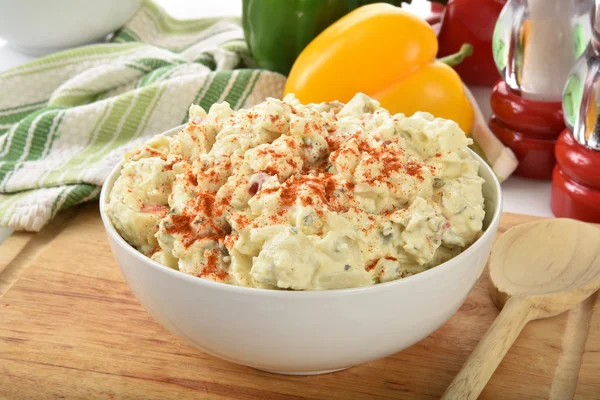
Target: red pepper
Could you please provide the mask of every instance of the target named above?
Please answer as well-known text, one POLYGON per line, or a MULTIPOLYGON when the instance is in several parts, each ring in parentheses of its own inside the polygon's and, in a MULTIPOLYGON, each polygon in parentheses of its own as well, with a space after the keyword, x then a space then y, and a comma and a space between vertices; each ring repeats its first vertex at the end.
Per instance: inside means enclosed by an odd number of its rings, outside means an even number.
POLYGON ((438 38, 439 47, 438 58, 456 53, 464 43, 470 43, 474 49, 473 55, 469 57, 454 68, 466 84, 488 86, 493 86, 500 76, 493 59, 492 46, 493 34, 496 22, 506 0, 448 0, 442 19, 442 23, 438 38))

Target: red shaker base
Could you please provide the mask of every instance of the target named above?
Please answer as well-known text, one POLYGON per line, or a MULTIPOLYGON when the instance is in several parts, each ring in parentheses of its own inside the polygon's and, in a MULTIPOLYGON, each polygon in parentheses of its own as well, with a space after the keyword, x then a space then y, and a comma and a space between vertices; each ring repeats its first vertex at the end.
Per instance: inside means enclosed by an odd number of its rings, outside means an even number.
POLYGON ((543 102, 523 98, 512 92, 505 82, 499 81, 492 90, 491 105, 494 114, 489 123, 491 129, 500 140, 514 152, 519 162, 515 175, 538 180, 549 180, 552 176, 552 171, 556 162, 554 151, 556 139, 565 127, 562 115, 562 106, 560 102, 543 102))
POLYGON ((571 133, 566 128, 556 141, 556 153, 557 165, 553 173, 551 207, 555 216, 572 218, 588 222, 600 223, 600 152, 588 149, 576 142, 571 133))
POLYGON ((511 91, 507 84, 503 81, 499 81, 494 87, 490 99, 490 103, 492 111, 506 126, 510 126, 514 130, 538 137, 556 139, 561 132, 565 127, 562 110, 562 102, 544 102, 522 98, 511 91))
POLYGON ((527 178, 539 180, 550 180, 552 177, 552 171, 555 165, 556 161, 554 153, 555 140, 537 138, 512 130, 499 121, 496 116, 492 116, 489 124, 490 128, 502 143, 510 148, 514 152, 519 164, 515 171, 515 175, 527 178))
POLYGON ((551 208, 553 213, 556 217, 571 218, 587 222, 600 223, 600 190, 594 189, 580 184, 570 179, 558 164, 554 170, 552 181, 551 208))

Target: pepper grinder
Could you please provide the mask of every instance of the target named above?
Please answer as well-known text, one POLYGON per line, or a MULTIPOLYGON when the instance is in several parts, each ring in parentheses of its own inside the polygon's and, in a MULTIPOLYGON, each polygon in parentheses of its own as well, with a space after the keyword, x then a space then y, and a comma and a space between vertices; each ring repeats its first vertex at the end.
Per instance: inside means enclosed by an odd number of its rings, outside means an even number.
POLYGON ((558 138, 555 151, 557 164, 553 171, 552 184, 551 207, 555 216, 572 218, 590 222, 600 222, 600 114, 598 110, 600 106, 600 0, 596 0, 591 15, 592 34, 587 49, 575 66, 566 84, 563 99, 563 109, 567 127, 558 138))
POLYGON ((499 16, 494 33, 493 46, 494 59, 502 78, 493 89, 491 97, 492 116, 489 123, 491 129, 502 142, 514 152, 519 162, 515 175, 533 179, 550 180, 555 163, 554 148, 558 136, 565 128, 561 104, 563 88, 571 69, 584 49, 590 31, 587 15, 591 6, 591 0, 509 0, 499 16))

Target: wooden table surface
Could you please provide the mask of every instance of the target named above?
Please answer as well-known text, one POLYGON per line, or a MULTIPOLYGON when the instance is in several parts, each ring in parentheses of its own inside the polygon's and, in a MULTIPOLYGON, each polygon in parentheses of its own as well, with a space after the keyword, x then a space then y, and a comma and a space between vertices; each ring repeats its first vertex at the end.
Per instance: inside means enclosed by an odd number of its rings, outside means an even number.
MULTIPOLYGON (((0 246, 0 399, 275 399, 438 399, 498 313, 488 294, 489 279, 486 271, 460 310, 440 329, 416 345, 390 357, 336 373, 317 376, 280 376, 233 364, 205 354, 179 341, 150 317, 129 290, 110 252, 96 205, 92 204, 67 211, 39 234, 16 233, 0 246)), ((550 319, 532 322, 525 328, 481 395, 480 399, 600 399, 600 302, 595 295, 570 312, 550 319)), ((501 231, 536 218, 506 213, 501 220, 501 231)))

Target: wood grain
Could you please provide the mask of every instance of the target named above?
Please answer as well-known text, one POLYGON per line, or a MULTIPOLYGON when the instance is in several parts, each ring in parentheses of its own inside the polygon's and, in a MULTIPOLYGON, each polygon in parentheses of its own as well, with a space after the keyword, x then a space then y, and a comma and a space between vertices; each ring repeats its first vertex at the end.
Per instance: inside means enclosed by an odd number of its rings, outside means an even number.
POLYGON ((78 209, 70 209, 65 212, 57 216, 55 220, 39 233, 35 234, 26 232, 17 232, 8 237, 5 242, 0 253, 0 298, 5 294, 12 285, 17 281, 21 274, 37 257, 62 231, 66 226, 68 221, 77 213, 78 209))
MULTIPOLYGON (((317 376, 280 376, 229 363, 200 352, 182 343, 159 325, 146 313, 129 290, 110 252, 96 206, 88 205, 81 209, 58 235, 20 268, 12 267, 19 277, 0 299, 0 399, 205 399, 438 399, 498 314, 488 292, 489 279, 486 271, 465 303, 452 319, 432 335, 412 347, 390 357, 333 374, 317 376)), ((565 351, 571 351, 565 341, 569 318, 565 315, 531 322, 525 328, 482 393, 479 399, 547 399, 559 371, 557 366, 565 351)), ((581 369, 575 392, 575 399, 599 399, 600 394, 600 303, 597 299, 590 309, 590 331, 581 358, 581 369)), ((531 221, 533 217, 506 214, 502 218, 501 231, 520 223, 531 221)), ((0 254, 19 254, 27 246, 11 241, 0 245, 0 254)))

